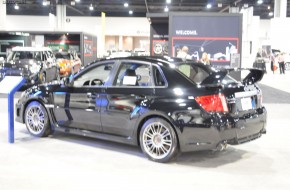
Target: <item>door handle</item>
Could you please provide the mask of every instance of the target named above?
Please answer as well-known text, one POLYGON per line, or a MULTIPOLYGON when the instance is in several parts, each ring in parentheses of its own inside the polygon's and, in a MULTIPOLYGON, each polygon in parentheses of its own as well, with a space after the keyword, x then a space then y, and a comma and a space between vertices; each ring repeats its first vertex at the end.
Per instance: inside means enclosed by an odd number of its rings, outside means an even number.
POLYGON ((87 94, 87 98, 91 98, 94 99, 99 98, 99 95, 94 93, 88 92, 87 94))

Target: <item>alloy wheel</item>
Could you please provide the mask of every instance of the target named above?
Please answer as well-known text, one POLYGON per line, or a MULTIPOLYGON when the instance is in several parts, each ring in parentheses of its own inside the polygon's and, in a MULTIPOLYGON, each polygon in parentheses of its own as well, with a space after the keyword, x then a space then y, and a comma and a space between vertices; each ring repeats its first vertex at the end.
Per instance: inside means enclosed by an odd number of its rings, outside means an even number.
POLYGON ((143 146, 147 154, 154 159, 162 159, 169 155, 171 151, 173 145, 173 141, 172 136, 169 130, 166 126, 159 122, 153 122, 155 123, 150 123, 150 125, 146 126, 142 137, 143 139, 143 146))

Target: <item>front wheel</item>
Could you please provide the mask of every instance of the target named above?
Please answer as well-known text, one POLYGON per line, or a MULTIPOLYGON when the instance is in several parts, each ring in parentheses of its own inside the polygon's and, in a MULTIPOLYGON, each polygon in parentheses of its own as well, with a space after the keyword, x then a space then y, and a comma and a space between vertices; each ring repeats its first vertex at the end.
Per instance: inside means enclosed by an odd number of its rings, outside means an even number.
POLYGON ((175 132, 169 123, 163 119, 159 118, 152 118, 147 121, 146 121, 142 127, 140 134, 140 142, 143 153, 147 155, 149 159, 154 161, 164 163, 170 161, 178 152, 178 142, 177 137, 175 132))
POLYGON ((46 110, 43 105, 36 101, 34 101, 29 103, 25 111, 25 122, 28 132, 34 136, 40 137, 44 137, 50 135, 51 133, 51 129, 50 127, 48 115, 46 110))

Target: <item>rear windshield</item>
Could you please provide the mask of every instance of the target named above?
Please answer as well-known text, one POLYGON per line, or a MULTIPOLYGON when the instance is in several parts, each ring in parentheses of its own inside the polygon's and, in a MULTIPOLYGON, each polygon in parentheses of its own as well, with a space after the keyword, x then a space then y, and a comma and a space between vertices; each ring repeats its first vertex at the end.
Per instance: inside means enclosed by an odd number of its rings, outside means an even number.
MULTIPOLYGON (((196 84, 200 84, 211 75, 214 75, 217 71, 217 70, 210 66, 203 66, 198 64, 190 63, 184 63, 177 66, 178 71, 180 72, 191 81, 196 84)), ((228 75, 227 75, 221 80, 223 81, 216 80, 212 80, 213 85, 214 84, 217 83, 228 84, 237 83, 237 81, 235 79, 228 75)))

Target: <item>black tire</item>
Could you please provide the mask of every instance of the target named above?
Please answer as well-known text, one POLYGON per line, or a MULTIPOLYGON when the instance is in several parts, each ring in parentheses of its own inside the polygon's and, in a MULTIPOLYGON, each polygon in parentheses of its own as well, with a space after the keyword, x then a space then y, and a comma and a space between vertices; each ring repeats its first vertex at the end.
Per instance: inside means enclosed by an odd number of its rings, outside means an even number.
POLYGON ((142 151, 151 160, 157 162, 164 163, 168 162, 176 156, 178 152, 178 142, 176 134, 172 127, 168 122, 161 118, 151 118, 144 123, 140 132, 139 138, 142 151))
POLYGON ((37 137, 45 137, 51 134, 51 129, 49 120, 47 112, 44 106, 40 103, 36 101, 32 101, 34 102, 30 102, 26 108, 25 113, 25 121, 26 127, 30 134, 37 137))

